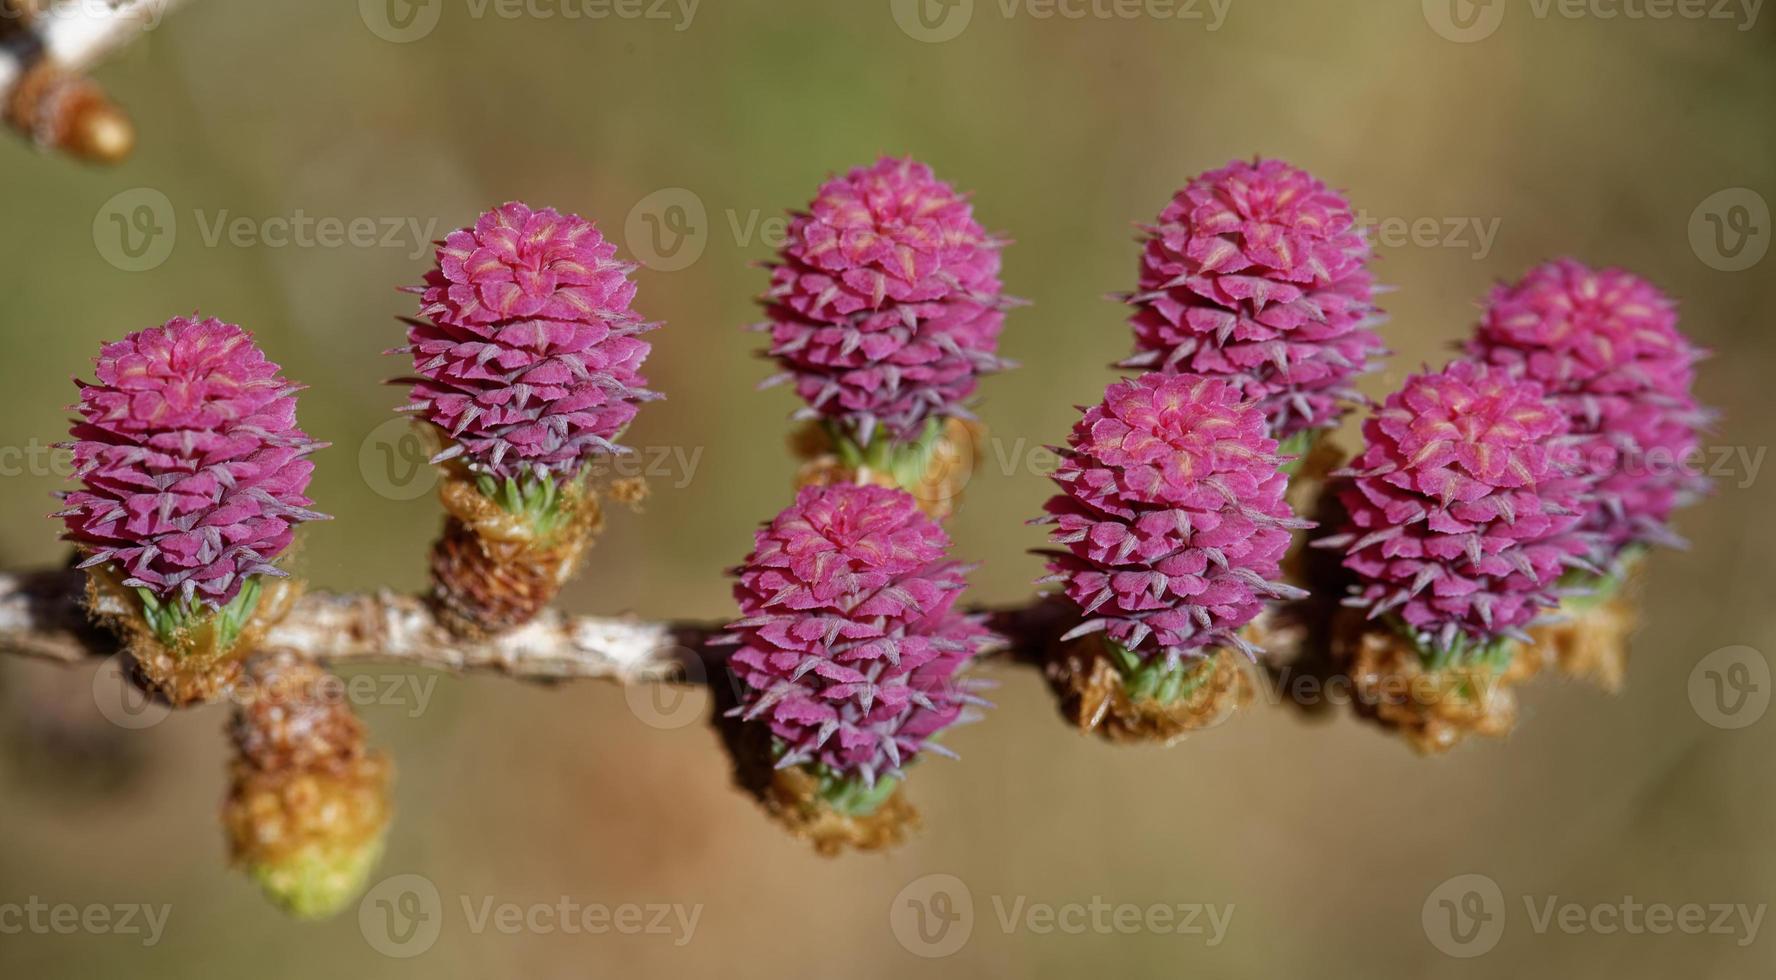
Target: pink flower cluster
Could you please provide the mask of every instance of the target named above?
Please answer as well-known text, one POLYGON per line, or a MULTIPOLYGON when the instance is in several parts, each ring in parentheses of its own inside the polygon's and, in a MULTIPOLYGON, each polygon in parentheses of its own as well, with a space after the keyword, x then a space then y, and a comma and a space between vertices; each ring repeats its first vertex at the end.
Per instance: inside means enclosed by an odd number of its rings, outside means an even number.
POLYGON ((1261 406, 1272 436, 1280 440, 1333 425, 1358 397, 1350 383, 1380 353, 1369 242, 1346 200, 1306 172, 1277 160, 1237 162, 1197 177, 1181 190, 1147 231, 1138 290, 1128 296, 1138 353, 1123 366, 1220 377, 1261 406))
POLYGON ((636 286, 628 277, 634 266, 614 259, 616 249, 589 220, 510 202, 480 216, 474 226, 452 232, 436 252, 437 263, 419 288, 422 319, 409 320, 408 345, 390 352, 411 354, 415 372, 407 409, 434 423, 454 441, 437 460, 462 456, 471 470, 499 477, 573 473, 593 453, 618 451, 613 442, 635 416, 638 402, 659 397, 646 389, 640 369, 651 347, 637 335, 652 327, 630 309, 636 286))
POLYGON ((763 302, 769 319, 758 327, 771 335, 768 353, 785 371, 767 383, 791 380, 808 406, 800 417, 833 419, 845 425, 859 442, 868 444, 878 425, 898 440, 916 439, 928 418, 965 414, 964 401, 975 391, 979 376, 1008 366, 995 353, 1007 306, 999 279, 1001 242, 988 235, 973 218, 970 203, 920 162, 887 158, 825 183, 807 211, 794 216, 763 302))
POLYGON ((743 617, 731 625, 729 640, 739 645, 729 665, 746 687, 738 710, 746 720, 764 719, 779 742, 779 765, 817 765, 873 785, 879 777, 895 775, 942 730, 960 719, 968 703, 981 703, 958 673, 993 637, 977 618, 961 614, 953 608, 965 585, 966 567, 944 559, 949 539, 903 490, 844 484, 802 489, 794 503, 756 534, 754 550, 737 571, 735 594, 743 617))
POLYGON ((297 386, 285 380, 244 329, 219 320, 176 318, 101 347, 92 384, 80 383, 78 418, 71 429, 74 471, 84 488, 64 495, 66 536, 87 554, 81 566, 110 565, 128 586, 146 589, 158 598, 219 607, 232 601, 251 575, 283 575, 274 563, 290 543, 295 525, 325 516, 311 511, 306 492, 313 466, 307 457, 324 445, 309 438, 295 419, 297 386))
POLYGON ((1162 656, 1173 662, 1223 644, 1252 652, 1236 631, 1256 616, 1267 599, 1301 596, 1301 591, 1276 582, 1292 529, 1309 525, 1294 518, 1283 496, 1287 482, 1261 412, 1224 379, 1152 373, 1110 385, 1101 404, 1088 409, 1072 431, 1055 479, 1063 490, 1046 505, 1055 543, 1066 548, 1050 556, 1049 570, 1087 617, 1079 632, 1102 628, 1121 646, 1147 659, 1162 656))
POLYGON ((1597 562, 1607 564, 1624 548, 1635 544, 1682 543, 1667 527, 1672 510, 1706 492, 1708 481, 1689 466, 1708 418, 1692 394, 1695 363, 1704 355, 1678 331, 1675 303, 1650 283, 1621 269, 1594 270, 1573 259, 1560 259, 1536 267, 1517 283, 1495 287, 1467 353, 1472 357, 1495 364, 1542 385, 1569 421, 1585 471, 1596 481, 1585 528, 1598 536, 1597 562))
POLYGON ((1445 650, 1506 636, 1525 640, 1522 628, 1558 600, 1554 587, 1566 568, 1580 566, 1589 550, 1587 536, 1577 529, 1584 516, 1586 480, 1571 463, 1568 419, 1535 382, 1519 379, 1505 368, 1458 360, 1441 371, 1414 375, 1365 424, 1366 448, 1352 466, 1340 498, 1350 518, 1345 532, 1321 543, 1346 550, 1344 562, 1361 583, 1351 601, 1376 616, 1392 612, 1421 639, 1422 646, 1445 650))

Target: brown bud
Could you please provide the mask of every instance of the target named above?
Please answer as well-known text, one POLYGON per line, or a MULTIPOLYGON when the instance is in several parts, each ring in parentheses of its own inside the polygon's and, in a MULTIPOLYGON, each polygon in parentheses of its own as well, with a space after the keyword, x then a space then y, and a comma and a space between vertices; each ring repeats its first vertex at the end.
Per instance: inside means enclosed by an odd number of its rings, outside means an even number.
MULTIPOLYGON (((865 814, 843 812, 821 797, 818 777, 800 767, 774 768, 769 731, 765 725, 745 723, 718 710, 714 721, 730 755, 736 785, 757 801, 766 814, 796 838, 807 841, 820 856, 835 857, 848 849, 862 852, 885 851, 902 843, 920 824, 919 812, 906 798, 904 786, 896 784, 887 798, 865 814)), ((718 698, 727 693, 717 686, 718 698)))
POLYGON ((1346 609, 1339 616, 1333 634, 1333 658, 1345 665, 1352 684, 1353 706, 1359 715, 1398 733, 1420 754, 1444 753, 1470 736, 1503 737, 1513 729, 1517 715, 1516 685, 1534 675, 1539 668, 1535 658, 1520 650, 1502 669, 1481 661, 1437 669, 1428 667, 1411 640, 1383 624, 1367 620, 1360 610, 1346 609))
POLYGON ((567 520, 547 539, 540 539, 525 522, 485 496, 467 479, 453 474, 445 479, 439 494, 448 512, 443 533, 433 547, 430 564, 434 603, 444 623, 460 636, 480 638, 524 625, 548 606, 578 569, 604 521, 598 497, 589 490, 576 490, 560 505, 569 511, 567 520))
POLYGON ((1061 714, 1083 734, 1095 734, 1111 742, 1173 744, 1191 733, 1216 726, 1253 698, 1253 684, 1246 659, 1238 651, 1215 650, 1209 661, 1194 668, 1209 672, 1188 693, 1172 701, 1131 697, 1121 673, 1105 648, 1104 635, 1096 633, 1064 643, 1046 665, 1047 678, 1059 699, 1061 714))
POLYGON ((60 151, 90 162, 115 165, 128 157, 135 146, 135 130, 126 114, 108 98, 94 81, 44 61, 27 70, 18 82, 7 105, 6 118, 11 125, 43 148, 60 151))
POLYGON ((301 581, 287 578, 260 578, 258 599, 241 631, 228 643, 214 620, 199 622, 164 641, 148 623, 139 593, 125 585, 104 565, 87 569, 87 604, 90 616, 120 636, 132 662, 131 680, 141 689, 177 708, 218 701, 240 680, 240 659, 257 648, 264 635, 286 616, 303 590, 301 581))
POLYGON ((389 788, 392 770, 386 755, 368 750, 363 727, 320 667, 288 652, 256 656, 246 667, 243 700, 229 728, 236 755, 231 765, 231 790, 222 812, 232 860, 254 878, 270 899, 300 918, 321 918, 335 914, 358 895, 379 858, 390 815, 389 788))
POLYGON ((836 452, 825 426, 814 421, 797 429, 790 437, 791 451, 804 463, 798 468, 794 484, 797 488, 809 486, 827 486, 840 483, 861 483, 905 489, 918 500, 921 510, 933 519, 942 520, 950 516, 960 504, 963 491, 972 478, 980 462, 982 446, 988 434, 985 426, 973 421, 951 418, 943 421, 943 429, 924 470, 914 482, 904 485, 886 470, 848 465, 836 452))

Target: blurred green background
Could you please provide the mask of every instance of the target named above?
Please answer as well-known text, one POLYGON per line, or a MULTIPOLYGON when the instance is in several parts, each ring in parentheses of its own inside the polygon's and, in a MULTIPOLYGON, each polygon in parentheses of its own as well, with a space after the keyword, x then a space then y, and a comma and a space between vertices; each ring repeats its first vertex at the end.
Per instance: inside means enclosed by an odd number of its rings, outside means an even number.
MULTIPOLYGON (((1028 452, 1062 437, 1078 402, 1095 401, 1130 341, 1110 294, 1133 282, 1135 232, 1190 175, 1240 156, 1280 155, 1343 189, 1378 228, 1393 358, 1364 388, 1380 396, 1418 365, 1442 363, 1488 285, 1558 253, 1634 268, 1681 298, 1685 328, 1718 355, 1701 370, 1700 394, 1724 414, 1709 443, 1760 457, 1770 440, 1775 257, 1728 272, 1769 245, 1776 183, 1776 45, 1769 20, 1708 3, 1727 18, 1569 16, 1536 0, 1218 0, 1174 16, 1037 15, 1046 4, 983 0, 898 23, 890 0, 705 0, 695 8, 534 0, 525 12, 469 0, 235 4, 196 0, 98 73, 140 124, 140 151, 122 168, 94 171, 5 141, 0 445, 28 449, 62 437, 66 407, 99 342, 195 309, 244 324, 308 391, 302 421, 326 441, 312 496, 338 520, 306 530, 299 570, 326 589, 419 588, 439 508, 405 466, 390 414, 399 316, 429 260, 413 230, 384 245, 272 244, 268 218, 399 219, 439 235, 514 197, 594 217, 644 268, 637 308, 664 321, 647 374, 669 400, 646 408, 626 441, 667 454, 643 515, 618 514, 563 603, 572 610, 713 619, 731 612, 723 573, 789 495, 788 392, 760 392, 751 323, 774 222, 831 172, 889 153, 917 155, 974 196, 981 221, 1008 234, 1007 291, 1034 301, 1011 317, 1002 347, 1022 368, 986 382, 980 413, 999 437, 951 527, 980 601, 1013 602, 1031 593, 1040 533, 1022 525, 1050 491, 1028 452), (147 205, 177 229, 158 266, 136 272, 117 230, 147 205), (1724 248, 1706 234, 1710 212, 1745 239, 1724 248), (258 239, 213 235, 218 223, 244 217, 258 239)), ((928 827, 893 854, 822 860, 787 838, 732 788, 717 740, 701 723, 662 728, 646 692, 421 677, 362 711, 400 766, 397 825, 380 875, 423 874, 442 895, 438 941, 412 959, 384 955, 353 911, 320 926, 286 921, 225 865, 215 814, 225 786, 221 710, 189 712, 136 732, 106 722, 107 678, 35 664, 0 664, 0 903, 171 903, 160 943, 115 935, 0 934, 0 975, 165 977, 940 976, 1745 977, 1770 973, 1776 923, 1748 936, 1538 931, 1525 903, 1763 904, 1776 896, 1772 717, 1734 731, 1708 724, 1693 698, 1692 672, 1710 652, 1737 645, 1776 655, 1769 480, 1734 462, 1711 499, 1679 520, 1694 549, 1657 555, 1624 695, 1543 679, 1529 691, 1516 735, 1429 761, 1341 713, 1317 723, 1265 702, 1171 750, 1113 749, 1065 729, 1034 672, 998 669, 997 711, 953 740, 964 760, 919 765, 910 788, 928 827), (474 930, 464 905, 701 904, 692 938, 474 930), (1005 929, 999 915, 1024 906, 1211 904, 1234 909, 1224 937, 1005 929), (955 875, 972 895, 973 931, 953 956, 919 959, 890 927, 890 908, 929 874, 955 875), (1435 889, 1459 874, 1487 875, 1503 895, 1503 939, 1473 960, 1445 955, 1422 918, 1435 889)), ((0 486, 0 567, 57 563, 53 466, 11 465, 0 486)))

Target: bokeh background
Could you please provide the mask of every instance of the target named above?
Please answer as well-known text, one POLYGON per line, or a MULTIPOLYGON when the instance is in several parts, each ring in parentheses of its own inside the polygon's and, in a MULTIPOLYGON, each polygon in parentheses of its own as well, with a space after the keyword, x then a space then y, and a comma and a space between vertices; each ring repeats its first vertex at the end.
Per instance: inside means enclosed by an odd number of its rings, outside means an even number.
MULTIPOLYGON (((789 495, 788 392, 762 392, 751 322, 774 226, 831 172, 889 153, 918 155, 975 197, 979 218, 1009 235, 1007 291, 1034 301, 1011 316, 1003 351, 1023 366, 985 383, 980 413, 998 435, 951 528, 983 602, 1030 595, 1040 534, 1022 524, 1050 491, 1032 449, 1061 438, 1078 403, 1096 400, 1129 341, 1111 293, 1132 283, 1135 232, 1190 175, 1240 156, 1281 155, 1344 189, 1378 228, 1393 358, 1364 388, 1379 397, 1419 365, 1442 363, 1488 285, 1556 253, 1634 268, 1681 298, 1685 328, 1718 355, 1701 370, 1700 394, 1724 414, 1709 442, 1760 460, 1769 441, 1776 258, 1764 258, 1776 185, 1776 16, 1707 3, 1720 17, 1608 17, 1609 0, 1575 18, 1531 0, 1218 0, 1175 18, 1038 15, 1041 3, 932 5, 922 23, 884 0, 706 0, 695 6, 535 0, 522 12, 473 0, 236 4, 196 0, 99 72, 140 123, 141 149, 124 167, 99 171, 2 144, 0 446, 44 447, 65 433, 65 409, 100 342, 194 309, 245 324, 308 391, 302 421, 326 441, 312 495, 338 520, 306 530, 300 572, 327 589, 418 588, 439 513, 389 419, 403 293, 428 265, 424 242, 513 197, 593 216, 644 268, 637 307, 664 322, 647 373, 670 400, 646 408, 627 440, 662 457, 644 514, 618 514, 564 603, 572 610, 715 619, 731 611, 723 573, 789 495), (393 243, 361 247, 216 238, 218 222, 297 217, 414 221, 393 243), (158 257, 118 234, 146 203, 177 230, 158 257)), ((910 785, 928 827, 895 853, 824 861, 784 836, 735 790, 713 733, 610 685, 537 688, 494 679, 390 675, 405 689, 361 708, 400 766, 398 823, 380 875, 423 874, 443 897, 438 941, 412 959, 384 955, 353 911, 320 926, 288 922, 225 866, 216 813, 224 788, 223 711, 193 711, 136 731, 106 721, 109 678, 37 664, 0 665, 0 903, 170 903, 165 936, 0 934, 0 975, 157 977, 944 976, 1754 977, 1776 963, 1776 923, 1726 936, 1538 932, 1524 903, 1767 903, 1776 897, 1776 845, 1768 832, 1776 717, 1733 730, 1712 724, 1692 674, 1711 652, 1734 646, 1776 656, 1770 477, 1741 461, 1723 466, 1716 496, 1679 521, 1694 548, 1653 561, 1628 691, 1618 697, 1544 678, 1530 690, 1516 735, 1428 761, 1341 712, 1315 722, 1265 702, 1171 750, 1112 749, 1064 728, 1034 673, 998 668, 997 711, 953 740, 964 760, 920 765, 910 785), (464 905, 561 903, 702 905, 692 938, 473 930, 464 905), (1093 903, 1139 906, 1203 903, 1234 909, 1224 937, 1004 929, 1000 908, 1093 903), (972 896, 973 932, 952 956, 922 959, 890 929, 890 905, 930 874, 954 875, 972 896), (1505 899, 1502 941, 1476 959, 1446 956, 1421 917, 1435 889, 1461 874, 1487 875, 1505 899)), ((50 512, 62 475, 16 456, 0 482, 0 568, 62 561, 50 512)))

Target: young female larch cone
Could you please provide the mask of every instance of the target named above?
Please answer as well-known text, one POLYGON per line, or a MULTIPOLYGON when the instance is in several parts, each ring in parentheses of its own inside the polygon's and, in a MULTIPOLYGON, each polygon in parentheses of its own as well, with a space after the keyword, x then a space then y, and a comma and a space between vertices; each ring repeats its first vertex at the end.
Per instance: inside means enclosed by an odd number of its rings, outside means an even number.
POLYGON ((900 789, 905 770, 925 751, 954 756, 936 740, 948 728, 976 717, 982 683, 959 675, 973 659, 997 640, 979 618, 955 610, 969 568, 945 559, 949 539, 905 491, 871 485, 837 484, 800 490, 794 503, 756 534, 754 550, 736 571, 735 595, 742 614, 723 641, 738 646, 728 663, 740 686, 739 703, 729 714, 742 723, 730 738, 739 780, 773 816, 824 854, 885 848, 902 840, 917 818, 900 789))
POLYGON ((806 212, 794 214, 763 302, 767 319, 755 328, 771 335, 766 352, 783 370, 765 384, 791 382, 808 405, 795 416, 810 423, 793 444, 804 461, 797 485, 862 482, 899 486, 913 493, 932 517, 947 516, 973 468, 983 431, 964 408, 981 376, 1010 366, 996 354, 1006 311, 1016 303, 1003 295, 999 276, 1002 241, 988 234, 974 219, 969 201, 920 162, 887 158, 825 183, 806 212))
POLYGON ((81 489, 63 494, 66 538, 80 548, 94 611, 122 634, 143 685, 176 705, 215 700, 238 677, 240 656, 287 611, 299 590, 275 564, 301 522, 320 519, 305 494, 313 468, 308 456, 322 446, 299 428, 295 416, 297 386, 287 381, 242 328, 215 319, 176 318, 101 347, 92 384, 82 382, 70 446, 81 489))
POLYGON ((1539 385, 1494 366, 1459 360, 1438 372, 1413 375, 1365 424, 1366 448, 1343 478, 1338 495, 1347 516, 1342 532, 1315 543, 1342 552, 1344 567, 1355 579, 1346 614, 1336 623, 1332 652, 1353 679, 1356 710, 1403 735, 1420 752, 1445 751, 1469 734, 1504 735, 1514 723, 1515 701, 1507 687, 1535 671, 1536 658, 1519 655, 1519 646, 1532 641, 1526 629, 1558 604, 1563 573, 1586 566, 1591 540, 1581 529, 1587 480, 1572 459, 1568 420, 1539 385))
POLYGON ((1712 417, 1693 397, 1694 366, 1705 354, 1678 331, 1675 303, 1649 282, 1617 268, 1596 270, 1569 258, 1536 266, 1519 282, 1494 289, 1466 352, 1542 384, 1568 418, 1585 472, 1595 481, 1584 528, 1595 536, 1592 562, 1599 571, 1573 573, 1576 583, 1593 594, 1566 602, 1563 619, 1534 631, 1546 660, 1570 675, 1588 677, 1611 691, 1619 688, 1625 675, 1628 637, 1636 622, 1636 603, 1623 587, 1637 578, 1643 554, 1653 545, 1681 546, 1682 541, 1668 526, 1673 511, 1707 493, 1709 481, 1688 462, 1699 452, 1701 433, 1712 417))
POLYGON ((1304 457, 1315 437, 1332 428, 1361 399, 1352 384, 1383 351, 1374 327, 1383 320, 1375 305, 1371 246, 1346 199, 1310 174, 1278 160, 1259 159, 1204 173, 1180 190, 1145 233, 1138 289, 1122 298, 1132 307, 1136 353, 1121 366, 1218 378, 1258 405, 1271 435, 1287 457, 1304 457))
POLYGON ((250 660, 230 731, 234 754, 231 764, 231 789, 222 812, 232 860, 256 881, 270 900, 297 918, 330 918, 357 897, 380 858, 391 812, 389 795, 392 767, 385 754, 367 749, 364 728, 343 698, 343 688, 320 667, 288 651, 257 655, 250 660))
POLYGON ((1085 620, 1062 639, 1067 645, 1050 663, 1049 674, 1071 722, 1113 740, 1170 740, 1219 722, 1251 694, 1244 660, 1258 653, 1240 632, 1269 601, 1300 598, 1303 591, 1276 581, 1292 530, 1309 526, 1293 516, 1284 498, 1287 480, 1261 410, 1224 379, 1152 373, 1113 384, 1073 429, 1054 478, 1062 490, 1046 506, 1058 551, 1049 553, 1050 577, 1077 606, 1085 620))
MULTIPOLYGON (((448 513, 444 534, 434 548, 431 564, 434 596, 444 620, 466 636, 494 633, 526 623, 551 602, 578 567, 602 521, 598 493, 590 484, 589 461, 597 455, 624 452, 615 442, 644 401, 661 397, 647 389, 639 370, 651 347, 637 335, 654 327, 632 311, 634 265, 616 260, 615 249, 589 220, 511 202, 480 216, 474 226, 453 232, 437 250, 435 267, 413 291, 421 296, 420 318, 407 320, 409 344, 390 353, 409 353, 414 366, 408 410, 427 423, 442 447, 433 461, 446 467, 440 495, 448 513)), ((618 487, 619 498, 639 498, 638 488, 618 487)))

